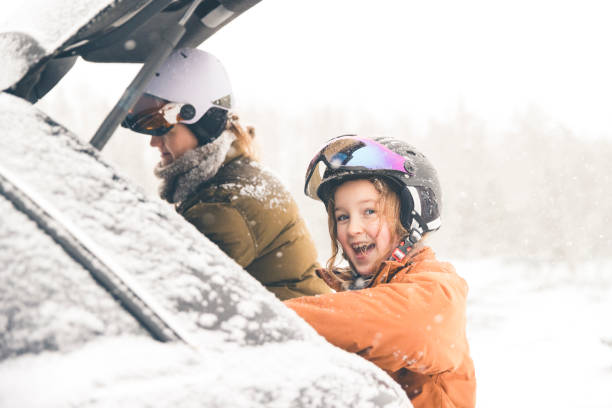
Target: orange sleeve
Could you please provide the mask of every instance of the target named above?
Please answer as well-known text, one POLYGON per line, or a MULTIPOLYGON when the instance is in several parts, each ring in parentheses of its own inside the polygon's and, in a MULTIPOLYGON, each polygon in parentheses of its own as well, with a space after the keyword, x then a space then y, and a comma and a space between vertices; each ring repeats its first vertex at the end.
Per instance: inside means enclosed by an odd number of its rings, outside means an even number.
POLYGON ((467 287, 464 281, 455 274, 430 272, 410 274, 399 283, 382 284, 373 288, 347 292, 341 292, 311 297, 303 297, 289 300, 284 303, 309 323, 321 335, 331 343, 348 351, 358 353, 387 371, 393 372, 403 368, 429 375, 457 368, 467 353, 467 342, 465 336, 465 316, 467 287))

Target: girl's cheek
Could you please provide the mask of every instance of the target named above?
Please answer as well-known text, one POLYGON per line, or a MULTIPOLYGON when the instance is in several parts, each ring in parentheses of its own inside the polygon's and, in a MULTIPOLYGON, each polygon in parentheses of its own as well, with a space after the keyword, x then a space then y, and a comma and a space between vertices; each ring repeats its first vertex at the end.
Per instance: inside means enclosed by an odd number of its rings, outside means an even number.
POLYGON ((348 248, 347 248, 343 245, 341 245, 342 250, 344 254, 348 254, 348 248))
POLYGON ((342 241, 338 240, 337 242, 340 247, 343 251, 345 253, 347 253, 347 248, 348 250, 347 246, 344 245, 342 241))
POLYGON ((382 226, 378 219, 372 219, 368 224, 368 229, 371 233, 373 236, 377 236, 380 232, 382 226))

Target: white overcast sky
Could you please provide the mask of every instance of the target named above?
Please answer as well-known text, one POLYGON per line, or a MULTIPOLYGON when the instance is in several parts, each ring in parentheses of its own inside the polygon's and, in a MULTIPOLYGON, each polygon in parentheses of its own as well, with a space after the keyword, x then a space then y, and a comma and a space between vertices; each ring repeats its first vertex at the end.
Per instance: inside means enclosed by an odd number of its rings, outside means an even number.
MULTIPOLYGON (((533 107, 580 136, 612 138, 612 32, 610 0, 376 0, 262 0, 199 47, 217 55, 229 71, 238 104, 257 104, 300 113, 312 107, 330 106, 355 112, 366 111, 379 117, 401 115, 417 128, 432 119, 447 119, 460 107, 484 120, 490 128, 507 129, 516 116, 533 107)), ((133 67, 80 63, 70 73, 89 81, 90 91, 117 98, 136 72, 133 67)))
POLYGON ((612 133, 612 56, 610 44, 612 40, 611 2, 592 0, 430 0, 426 1, 386 0, 263 0, 200 46, 217 55, 227 66, 238 98, 265 104, 281 104, 295 107, 328 105, 367 110, 382 115, 399 111, 416 121, 448 116, 460 106, 480 116, 493 126, 504 127, 513 116, 533 106, 580 134, 609 138, 612 133))

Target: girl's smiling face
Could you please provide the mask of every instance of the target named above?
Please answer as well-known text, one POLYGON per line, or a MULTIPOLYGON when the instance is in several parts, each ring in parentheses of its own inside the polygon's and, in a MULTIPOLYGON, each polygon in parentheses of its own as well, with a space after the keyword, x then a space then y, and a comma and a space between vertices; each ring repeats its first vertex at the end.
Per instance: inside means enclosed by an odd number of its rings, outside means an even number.
POLYGON ((381 262, 387 258, 396 245, 398 240, 394 236, 387 220, 380 210, 381 195, 370 181, 362 179, 358 179, 345 182, 338 187, 334 194, 334 214, 336 226, 337 238, 343 250, 356 272, 363 276, 369 276, 376 272, 381 262))

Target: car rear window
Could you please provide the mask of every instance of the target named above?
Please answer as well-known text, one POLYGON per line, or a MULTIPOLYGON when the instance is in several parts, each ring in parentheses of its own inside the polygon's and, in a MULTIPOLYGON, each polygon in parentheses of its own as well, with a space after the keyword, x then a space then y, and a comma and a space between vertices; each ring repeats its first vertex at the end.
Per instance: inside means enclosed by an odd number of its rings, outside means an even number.
POLYGON ((123 309, 111 295, 95 282, 89 272, 67 254, 59 245, 24 214, 18 210, 4 196, 0 195, 0 297, 0 360, 26 353, 36 353, 47 350, 65 350, 76 344, 82 344, 97 336, 123 334, 127 333, 149 335, 135 319, 123 309))

